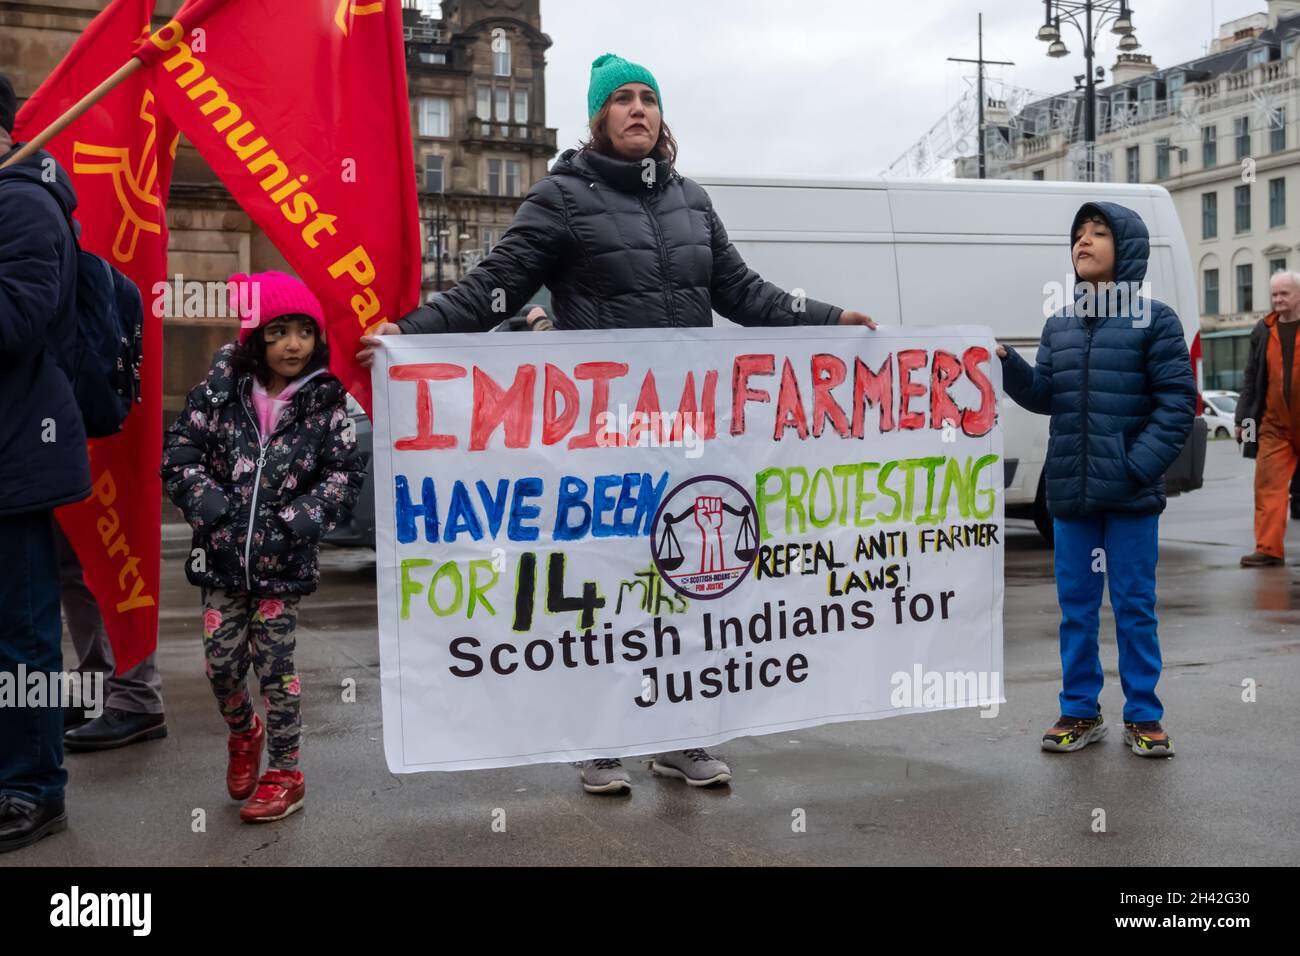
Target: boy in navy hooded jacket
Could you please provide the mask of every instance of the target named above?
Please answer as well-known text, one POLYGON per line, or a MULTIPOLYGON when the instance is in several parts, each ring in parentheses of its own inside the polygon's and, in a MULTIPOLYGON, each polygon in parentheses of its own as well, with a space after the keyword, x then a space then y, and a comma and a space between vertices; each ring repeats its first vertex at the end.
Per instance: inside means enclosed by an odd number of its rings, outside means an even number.
POLYGON ((1086 203, 1077 213, 1070 234, 1076 281, 1074 302, 1047 320, 1033 368, 1012 349, 999 345, 1006 394, 1029 411, 1050 415, 1050 436, 1044 469, 1048 508, 1053 518, 1056 580, 1061 611, 1060 640, 1062 679, 1059 720, 1043 735, 1043 750, 1074 752, 1105 735, 1099 700, 1104 681, 1098 646, 1099 614, 1104 581, 1108 580, 1116 627, 1121 684, 1125 695, 1124 741, 1140 756, 1172 756, 1172 741, 1160 723, 1164 711, 1155 691, 1162 667, 1155 611, 1159 513, 1165 508, 1164 474, 1180 453, 1195 418, 1196 387, 1181 321, 1170 307, 1143 294, 1149 255, 1149 234, 1137 213, 1114 203, 1086 203))

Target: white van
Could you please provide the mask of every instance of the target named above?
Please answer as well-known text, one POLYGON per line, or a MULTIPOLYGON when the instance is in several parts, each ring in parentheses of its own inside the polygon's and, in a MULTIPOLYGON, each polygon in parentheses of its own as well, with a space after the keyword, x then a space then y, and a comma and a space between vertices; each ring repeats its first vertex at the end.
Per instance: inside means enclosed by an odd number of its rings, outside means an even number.
MULTIPOLYGON (((1169 192, 1160 186, 995 180, 976 181, 759 179, 694 177, 709 193, 728 234, 750 267, 783 289, 803 289, 809 297, 865 312, 884 325, 980 324, 990 326, 998 340, 1018 347, 1032 364, 1048 309, 1047 282, 1068 290, 1074 282, 1068 234, 1075 212, 1086 201, 1111 201, 1131 208, 1143 218, 1152 236, 1148 278, 1154 297, 1170 305, 1179 315, 1194 359, 1199 359, 1199 305, 1186 239, 1169 192)), ((1001 407, 1006 463, 1007 516, 1033 518, 1040 531, 1051 538, 1041 477, 1048 435, 1048 418, 1028 413, 1008 399, 1001 407)), ((1207 433, 1200 418, 1183 455, 1166 477, 1167 491, 1174 493, 1200 488, 1207 433)))

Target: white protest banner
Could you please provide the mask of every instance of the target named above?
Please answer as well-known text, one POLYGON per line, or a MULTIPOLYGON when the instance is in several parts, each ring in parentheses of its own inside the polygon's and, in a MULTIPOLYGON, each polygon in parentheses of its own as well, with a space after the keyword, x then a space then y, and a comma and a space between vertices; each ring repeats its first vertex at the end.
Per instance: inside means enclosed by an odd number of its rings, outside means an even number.
POLYGON ((645 330, 388 337, 378 352, 373 376, 378 598, 385 753, 393 772, 469 769, 642 754, 713 745, 737 736, 1002 701, 1003 465, 996 406, 1002 378, 987 328, 953 327, 866 330, 837 328, 645 330))

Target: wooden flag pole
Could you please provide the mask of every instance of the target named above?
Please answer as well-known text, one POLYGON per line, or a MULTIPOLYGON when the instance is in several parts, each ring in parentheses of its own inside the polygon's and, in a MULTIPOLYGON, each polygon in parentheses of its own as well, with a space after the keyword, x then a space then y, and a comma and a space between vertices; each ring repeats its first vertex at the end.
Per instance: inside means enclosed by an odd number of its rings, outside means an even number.
POLYGON ((99 100, 143 65, 140 59, 132 58, 70 108, 44 130, 25 144, 0 165, 1 169, 21 161, 39 150, 48 142, 87 111, 99 100))

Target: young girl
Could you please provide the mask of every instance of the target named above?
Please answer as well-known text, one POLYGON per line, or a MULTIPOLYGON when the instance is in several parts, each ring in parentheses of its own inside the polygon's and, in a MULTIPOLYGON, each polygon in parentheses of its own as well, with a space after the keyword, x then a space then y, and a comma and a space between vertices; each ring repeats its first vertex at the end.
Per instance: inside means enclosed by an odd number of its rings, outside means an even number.
POLYGON ((205 670, 229 729, 227 785, 232 798, 246 801, 239 814, 247 823, 280 820, 301 807, 306 790, 298 767, 300 730, 299 681, 293 661, 298 601, 317 587, 319 538, 350 515, 363 481, 367 456, 356 449, 354 422, 347 417, 343 384, 327 371, 329 355, 323 335, 323 311, 317 299, 298 279, 277 272, 232 276, 233 281, 256 283, 253 315, 243 315, 238 343, 220 348, 205 380, 190 392, 185 409, 166 434, 161 474, 168 494, 194 529, 192 556, 187 563, 187 578, 202 589, 205 670), (267 715, 265 724, 256 714, 245 683, 250 662, 258 676, 267 715), (269 751, 268 770, 258 778, 264 743, 269 751))

